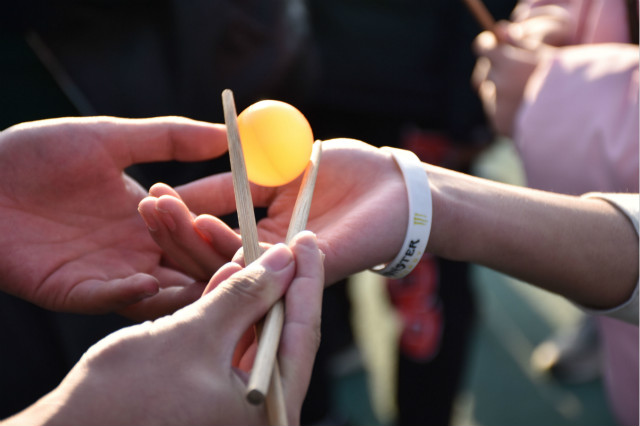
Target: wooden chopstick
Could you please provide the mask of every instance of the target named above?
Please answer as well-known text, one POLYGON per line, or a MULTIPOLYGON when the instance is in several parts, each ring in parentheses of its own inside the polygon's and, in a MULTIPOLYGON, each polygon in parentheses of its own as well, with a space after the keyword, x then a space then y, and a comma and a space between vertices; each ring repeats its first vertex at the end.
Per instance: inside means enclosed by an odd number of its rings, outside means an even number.
POLYGON ((495 24, 495 20, 484 4, 481 0, 462 0, 467 6, 472 14, 483 29, 487 31, 493 31, 495 24))
MULTIPOLYGON (((246 264, 250 264, 260 256, 262 251, 259 245, 255 216, 246 169, 237 123, 237 115, 232 91, 227 89, 222 92, 222 99, 229 146, 229 151, 236 204, 244 254, 246 264)), ((287 425, 288 423, 279 369, 276 359, 271 376, 271 385, 266 397, 267 414, 271 425, 287 425)))
MULTIPOLYGON (((258 403, 262 401, 267 393, 269 382, 270 373, 274 368, 279 342, 284 320, 284 305, 281 299, 270 310, 265 317, 264 324, 247 390, 247 397, 250 402, 258 403)), ((293 211, 285 241, 289 243, 295 235, 305 229, 310 209, 313 193, 322 152, 321 141, 316 141, 313 146, 311 158, 302 181, 293 211)))
POLYGON ((229 146, 229 152, 234 190, 238 215, 238 220, 241 233, 244 255, 246 265, 256 260, 262 253, 259 242, 256 222, 244 158, 238 128, 236 110, 232 90, 226 89, 222 94, 225 122, 227 129, 227 135, 229 146))

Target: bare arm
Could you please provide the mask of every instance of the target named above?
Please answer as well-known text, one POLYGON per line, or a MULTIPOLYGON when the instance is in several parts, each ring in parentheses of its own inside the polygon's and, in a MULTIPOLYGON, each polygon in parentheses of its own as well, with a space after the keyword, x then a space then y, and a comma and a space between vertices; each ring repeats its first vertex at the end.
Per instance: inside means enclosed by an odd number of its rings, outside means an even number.
POLYGON ((626 216, 606 201, 568 196, 502 184, 449 171, 441 168, 425 165, 431 183, 434 200, 434 224, 428 250, 447 258, 478 263, 511 275, 550 291, 561 294, 585 306, 596 308, 606 308, 616 306, 628 299, 638 281, 638 238, 626 216))
MULTIPOLYGON (((423 163, 431 188, 433 200, 433 219, 427 251, 445 258, 481 264, 522 279, 532 284, 564 296, 586 307, 601 309, 617 307, 631 296, 638 276, 638 237, 625 215, 605 201, 562 195, 497 183, 423 163)), ((328 284, 354 273, 391 260, 400 250, 408 218, 408 201, 402 176, 390 155, 358 141, 333 140, 323 142, 323 159, 319 171, 308 227, 318 235, 321 248, 326 255, 325 265, 328 284)), ((141 212, 147 221, 162 224, 154 215, 169 211, 182 211, 181 215, 173 214, 175 220, 185 222, 181 228, 204 235, 213 247, 222 242, 217 234, 222 224, 206 215, 193 219, 184 206, 197 205, 200 211, 207 209, 200 194, 216 194, 217 205, 234 203, 230 178, 223 176, 215 176, 180 189, 184 201, 175 196, 166 196, 168 189, 164 187, 157 195, 161 198, 149 197, 143 202, 141 212)), ((255 205, 269 206, 268 216, 258 224, 262 240, 273 243, 281 241, 284 236, 297 190, 296 182, 281 188, 254 188, 255 205)), ((185 237, 159 225, 152 233, 162 246, 169 244, 173 250, 188 250, 191 245, 182 243, 185 237)))

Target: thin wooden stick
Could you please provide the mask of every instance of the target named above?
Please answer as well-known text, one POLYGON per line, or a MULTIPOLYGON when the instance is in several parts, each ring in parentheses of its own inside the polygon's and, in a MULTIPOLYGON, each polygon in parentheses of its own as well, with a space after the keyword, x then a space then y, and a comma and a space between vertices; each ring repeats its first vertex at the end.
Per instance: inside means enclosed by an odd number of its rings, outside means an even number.
POLYGON ((300 190, 295 203, 287 234, 285 240, 288 244, 293 238, 297 234, 306 228, 314 191, 315 184, 322 154, 322 142, 318 139, 314 144, 309 165, 304 175, 300 190))
MULTIPOLYGON (((284 303, 280 299, 270 310, 265 317, 263 329, 250 378, 247 390, 247 399, 251 402, 256 404, 261 402, 268 393, 269 379, 274 368, 281 333, 284 321, 284 303)), ((295 235, 305 229, 310 209, 313 193, 322 152, 322 146, 320 140, 314 143, 311 159, 307 168, 295 203, 286 238, 288 244, 295 235)))
POLYGON ((493 31, 495 24, 495 20, 482 1, 483 0, 462 0, 467 6, 472 14, 483 29, 489 31, 493 31))
POLYGON ((229 148, 229 153, 232 172, 232 176, 239 224, 242 240, 245 262, 247 264, 251 263, 257 259, 262 253, 259 242, 256 222, 244 158, 237 123, 237 118, 233 94, 231 90, 225 89, 222 94, 224 112, 229 148))
MULTIPOLYGON (((244 254, 246 264, 250 264, 260 256, 262 251, 259 245, 255 216, 245 164, 238 130, 236 109, 232 91, 227 89, 222 92, 222 99, 229 146, 229 151, 238 216, 244 254)), ((281 382, 279 368, 273 368, 272 383, 271 389, 275 387, 275 392, 269 392, 267 396, 267 413, 270 425, 287 425, 288 423, 281 382)))

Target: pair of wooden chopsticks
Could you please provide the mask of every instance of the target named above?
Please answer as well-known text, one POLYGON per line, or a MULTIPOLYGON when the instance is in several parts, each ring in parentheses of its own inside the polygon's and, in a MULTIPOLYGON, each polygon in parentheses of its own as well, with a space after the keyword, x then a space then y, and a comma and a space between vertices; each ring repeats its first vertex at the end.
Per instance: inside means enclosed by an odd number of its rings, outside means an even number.
MULTIPOLYGON (((247 392, 248 401, 257 405, 266 399, 266 407, 270 425, 288 425, 279 367, 276 357, 284 320, 284 304, 279 300, 266 315, 262 325, 258 327, 259 344, 249 382, 247 392)), ((238 216, 246 265, 253 262, 261 255, 262 251, 259 245, 255 216, 238 128, 236 110, 232 91, 227 89, 221 94, 228 137, 229 151, 238 216)), ((311 159, 306 171, 297 197, 285 242, 289 242, 296 234, 305 229, 309 212, 322 150, 320 141, 315 141, 313 148, 311 159)))
MULTIPOLYGON (((247 391, 247 399, 254 404, 258 404, 265 400, 270 425, 287 425, 287 416, 278 363, 276 358, 279 341, 284 321, 284 306, 282 301, 278 301, 267 314, 261 327, 258 326, 259 344, 247 391)), ((261 255, 262 251, 259 245, 255 216, 237 123, 237 115, 232 91, 227 89, 222 92, 222 99, 229 146, 229 151, 240 230, 246 264, 253 262, 261 255)), ((299 232, 305 228, 308 216, 322 150, 320 140, 314 144, 311 160, 304 177, 296 202, 286 238, 287 244, 299 232)), ((463 0, 484 30, 494 31, 495 21, 481 0, 463 0)))

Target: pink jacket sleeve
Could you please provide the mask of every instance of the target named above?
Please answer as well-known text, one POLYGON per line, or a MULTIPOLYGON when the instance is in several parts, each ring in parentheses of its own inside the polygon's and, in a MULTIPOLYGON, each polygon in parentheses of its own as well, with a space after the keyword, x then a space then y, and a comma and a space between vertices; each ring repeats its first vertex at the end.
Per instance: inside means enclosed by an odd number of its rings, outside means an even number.
POLYGON ((524 98, 516 116, 514 131, 514 140, 523 160, 529 185, 536 188, 574 194, 592 191, 622 192, 627 191, 638 192, 639 122, 638 96, 639 90, 638 78, 639 54, 638 45, 622 44, 594 44, 558 48, 556 54, 546 62, 539 65, 532 75, 525 89, 524 98))
POLYGON ((616 42, 623 43, 629 41, 629 32, 626 26, 627 20, 626 0, 520 0, 512 13, 511 20, 517 22, 537 16, 550 14, 563 21, 567 29, 567 37, 562 45, 572 45, 590 43, 616 42))

